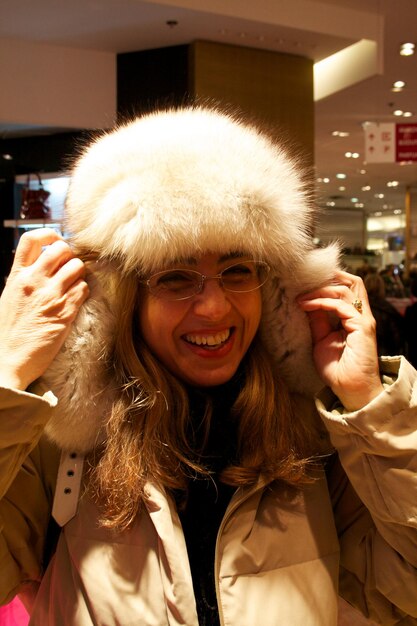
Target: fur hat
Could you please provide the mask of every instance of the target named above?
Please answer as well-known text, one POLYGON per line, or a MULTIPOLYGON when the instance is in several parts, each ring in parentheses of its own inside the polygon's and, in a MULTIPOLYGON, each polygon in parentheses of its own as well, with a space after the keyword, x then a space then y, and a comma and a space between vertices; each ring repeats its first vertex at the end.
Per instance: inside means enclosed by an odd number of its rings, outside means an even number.
MULTIPOLYGON (((157 112, 141 117, 94 140, 79 157, 73 169, 66 207, 65 224, 77 253, 91 253, 121 273, 132 272, 147 275, 178 258, 185 258, 207 252, 249 252, 255 259, 267 261, 273 269, 272 277, 263 288, 262 337, 290 388, 309 393, 317 389, 319 381, 312 363, 310 334, 306 318, 294 301, 296 295, 331 279, 337 264, 338 251, 335 246, 316 251, 310 238, 314 210, 303 180, 303 170, 281 145, 257 129, 232 115, 200 107, 157 112)), ((67 343, 43 379, 59 398, 59 407, 46 430, 63 447, 86 451, 95 444, 113 396, 105 375, 106 352, 111 344, 116 321, 112 316, 112 302, 101 294, 99 285, 93 285, 91 297, 82 308, 67 343)))

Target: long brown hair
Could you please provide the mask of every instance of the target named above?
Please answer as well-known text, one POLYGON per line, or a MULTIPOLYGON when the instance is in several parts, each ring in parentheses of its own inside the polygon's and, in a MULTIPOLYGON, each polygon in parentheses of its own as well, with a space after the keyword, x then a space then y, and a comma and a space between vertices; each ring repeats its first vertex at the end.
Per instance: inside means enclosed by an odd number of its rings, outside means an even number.
MULTIPOLYGON (((145 497, 145 484, 150 480, 159 483, 169 490, 186 490, 189 476, 210 474, 193 450, 188 437, 190 416, 188 395, 184 384, 170 373, 154 356, 142 339, 138 330, 138 283, 135 277, 125 277, 117 287, 119 324, 117 329, 112 365, 115 381, 121 391, 107 421, 105 443, 91 460, 90 487, 102 510, 102 525, 122 530, 131 525, 145 497)), ((230 412, 238 421, 237 461, 225 468, 219 479, 235 487, 255 484, 261 475, 267 479, 280 479, 288 484, 297 485, 308 480, 306 469, 309 444, 305 429, 294 417, 289 395, 284 383, 274 374, 270 358, 260 339, 256 336, 243 362, 243 383, 230 412)), ((203 419, 207 432, 210 424, 211 405, 208 399, 203 419)))

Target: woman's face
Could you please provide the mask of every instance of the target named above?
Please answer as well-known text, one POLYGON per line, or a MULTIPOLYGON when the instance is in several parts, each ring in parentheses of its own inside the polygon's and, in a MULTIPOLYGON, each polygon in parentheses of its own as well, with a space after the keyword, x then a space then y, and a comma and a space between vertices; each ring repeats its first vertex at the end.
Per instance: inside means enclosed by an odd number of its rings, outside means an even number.
MULTIPOLYGON (((202 292, 184 300, 164 300, 149 293, 148 289, 144 288, 141 295, 139 322, 142 336, 151 350, 166 367, 178 378, 191 385, 208 387, 223 384, 233 376, 252 341, 258 328, 261 315, 261 290, 257 290, 243 293, 235 293, 223 290, 218 280, 207 280, 204 285, 202 292)), ((175 268, 195 270, 207 276, 213 276, 234 263, 247 260, 251 257, 230 256, 224 257, 213 254, 207 254, 197 259, 189 259, 185 262, 176 263, 175 268)))

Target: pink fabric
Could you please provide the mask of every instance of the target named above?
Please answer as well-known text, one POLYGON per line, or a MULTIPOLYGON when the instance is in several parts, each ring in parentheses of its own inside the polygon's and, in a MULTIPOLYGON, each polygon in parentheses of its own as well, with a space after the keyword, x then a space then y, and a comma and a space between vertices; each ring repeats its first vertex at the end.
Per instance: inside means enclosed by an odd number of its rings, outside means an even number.
POLYGON ((0 626, 27 626, 29 621, 29 616, 26 610, 18 598, 15 598, 12 602, 4 606, 0 606, 0 626))

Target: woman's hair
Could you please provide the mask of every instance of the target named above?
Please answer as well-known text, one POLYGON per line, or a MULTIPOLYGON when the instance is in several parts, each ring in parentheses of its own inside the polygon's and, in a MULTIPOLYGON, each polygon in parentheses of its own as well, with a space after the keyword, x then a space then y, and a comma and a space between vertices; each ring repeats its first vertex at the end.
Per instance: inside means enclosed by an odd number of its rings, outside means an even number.
POLYGON ((379 274, 375 273, 370 273, 365 277, 364 284, 366 289, 369 296, 375 296, 381 298, 385 298, 385 284, 383 278, 379 274))
MULTIPOLYGON (((112 362, 115 378, 122 392, 114 404, 106 426, 106 438, 102 448, 92 458, 90 468, 90 487, 102 510, 102 524, 110 528, 125 529, 131 525, 146 495, 145 485, 148 480, 161 484, 169 490, 181 490, 186 494, 188 479, 193 476, 211 474, 201 462, 188 437, 190 422, 188 395, 184 384, 170 373, 155 357, 142 339, 138 327, 138 277, 122 278, 118 289, 118 325, 112 362)), ((295 485, 308 481, 306 469, 308 456, 311 451, 309 435, 300 420, 295 421, 288 392, 283 382, 277 379, 268 353, 257 335, 244 360, 243 369, 243 384, 231 409, 231 416, 238 420, 237 460, 224 469, 220 476, 221 481, 236 487, 254 484, 260 476, 270 479, 280 479, 288 484, 295 485)), ((210 428, 211 406, 208 399, 203 421, 206 435, 210 428)))

